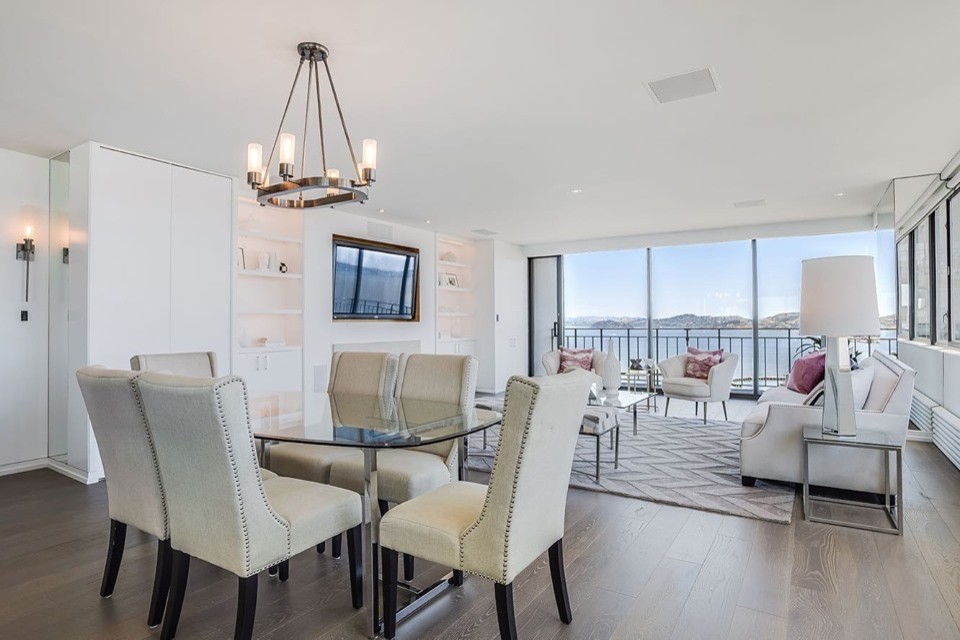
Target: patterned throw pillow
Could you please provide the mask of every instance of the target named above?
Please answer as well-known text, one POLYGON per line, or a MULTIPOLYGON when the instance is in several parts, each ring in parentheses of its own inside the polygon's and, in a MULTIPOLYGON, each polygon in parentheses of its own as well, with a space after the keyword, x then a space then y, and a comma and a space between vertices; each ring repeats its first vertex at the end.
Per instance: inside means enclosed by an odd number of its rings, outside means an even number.
POLYGON ((685 372, 685 377, 691 378, 704 379, 708 378, 710 369, 720 363, 720 356, 707 352, 694 354, 689 352, 686 359, 685 372))
POLYGON ((710 354, 722 358, 724 350, 723 349, 709 350, 701 350, 695 347, 687 346, 687 353, 691 355, 710 354))
POLYGON ((824 380, 826 352, 820 351, 798 358, 792 368, 787 381, 787 388, 800 393, 809 394, 818 384, 824 380))
POLYGON ((591 370, 594 349, 590 348, 584 349, 571 349, 564 347, 560 347, 560 371, 565 372, 570 369, 577 368, 589 371, 591 370))

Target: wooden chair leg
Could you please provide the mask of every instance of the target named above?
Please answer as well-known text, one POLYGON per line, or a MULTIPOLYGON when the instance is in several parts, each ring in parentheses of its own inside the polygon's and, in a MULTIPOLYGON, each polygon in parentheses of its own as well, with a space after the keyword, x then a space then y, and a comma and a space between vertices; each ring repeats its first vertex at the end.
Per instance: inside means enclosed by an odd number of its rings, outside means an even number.
POLYGON ((245 578, 239 578, 236 624, 234 638, 236 640, 248 640, 252 639, 255 620, 258 585, 258 573, 245 578))
POLYGON ((275 576, 278 574, 279 568, 279 564, 278 564, 268 567, 268 575, 271 576, 275 576))
POLYGON ((408 554, 404 554, 403 558, 404 572, 404 580, 409 582, 414 579, 415 575, 415 557, 408 554))
POLYGON ((707 402, 704 402, 703 421, 703 422, 706 426, 707 423, 707 402))
POLYGON ((289 560, 285 560, 278 564, 279 572, 279 581, 287 581, 289 577, 289 560))
POLYGON ((111 519, 108 549, 104 571, 101 584, 100 595, 104 598, 109 598, 114 590, 124 550, 127 524, 111 519))
POLYGON ((695 402, 695 416, 698 415, 699 415, 699 403, 697 402, 695 402))
POLYGON ((565 571, 563 559, 562 540, 559 540, 548 549, 549 561, 552 583, 559 616, 561 620, 564 624, 571 624, 572 620, 572 611, 570 606, 565 576, 565 571))
POLYGON ((157 559, 152 597, 148 618, 148 627, 153 628, 159 626, 162 621, 170 587, 172 563, 172 551, 169 539, 158 541, 157 559))
POLYGON ((382 591, 384 624, 383 628, 384 636, 387 640, 392 640, 396 634, 397 602, 398 556, 397 552, 381 546, 382 564, 382 591))
POLYGON ((667 396, 665 406, 664 417, 668 416, 669 407, 670 403, 670 398, 668 397, 667 396))
POLYGON ((729 420, 728 416, 727 409, 726 401, 723 401, 722 404, 724 416, 724 420, 727 421, 729 420))
POLYGON ((517 640, 517 632, 514 609, 512 583, 504 585, 499 583, 495 583, 495 596, 499 627, 501 640, 517 640))
POLYGON ((172 556, 171 584, 160 639, 165 640, 171 640, 175 637, 184 600, 189 570, 190 555, 174 550, 172 556))
POLYGON ((342 534, 337 534, 331 539, 332 545, 332 557, 336 559, 340 559, 342 552, 342 534))
POLYGON ((363 605, 363 593, 362 540, 362 525, 358 525, 347 532, 348 557, 350 586, 351 590, 352 605, 354 609, 361 609, 363 605))
POLYGON ((458 587, 463 586, 464 582, 464 572, 460 570, 453 570, 453 574, 449 581, 451 585, 458 587))
POLYGON ((316 545, 316 549, 317 553, 323 554, 325 551, 326 546, 325 542, 322 542, 316 545))

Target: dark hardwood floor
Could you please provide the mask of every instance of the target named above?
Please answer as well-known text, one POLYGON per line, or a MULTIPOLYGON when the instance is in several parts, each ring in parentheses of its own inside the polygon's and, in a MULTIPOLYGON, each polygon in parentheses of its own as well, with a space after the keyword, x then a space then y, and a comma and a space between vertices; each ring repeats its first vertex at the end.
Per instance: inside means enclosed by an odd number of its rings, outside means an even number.
MULTIPOLYGON (((574 620, 568 627, 558 620, 546 554, 515 581, 515 606, 521 639, 802 638, 960 638, 960 473, 930 444, 910 443, 906 457, 907 535, 899 537, 803 522, 798 505, 793 524, 786 526, 575 490, 569 494, 564 554, 574 620)), ((7 639, 155 639, 160 632, 146 627, 156 548, 156 541, 130 528, 114 597, 104 600, 98 594, 108 535, 105 485, 83 486, 49 470, 0 477, 0 637, 7 639)), ((351 609, 346 560, 334 561, 328 553, 305 552, 293 559, 288 583, 262 576, 255 635, 269 640, 363 638, 364 617, 351 609)), ((493 640, 498 637, 493 584, 470 576, 463 587, 449 592, 398 628, 400 639, 443 638, 493 640)), ((236 599, 236 577, 200 562, 193 562, 178 638, 232 638, 236 599)), ((442 569, 418 562, 418 582, 429 583, 442 569)))

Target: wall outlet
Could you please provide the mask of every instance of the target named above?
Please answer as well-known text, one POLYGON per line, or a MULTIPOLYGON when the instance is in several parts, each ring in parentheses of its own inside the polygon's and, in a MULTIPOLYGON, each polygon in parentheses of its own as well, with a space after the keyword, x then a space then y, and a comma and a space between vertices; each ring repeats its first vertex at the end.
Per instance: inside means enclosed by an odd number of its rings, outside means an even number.
POLYGON ((20 319, 22 321, 28 321, 28 311, 26 310, 21 310, 20 319))
POLYGON ((516 337, 512 337, 510 338, 509 339, 509 347, 514 348, 516 348, 518 342, 516 337))

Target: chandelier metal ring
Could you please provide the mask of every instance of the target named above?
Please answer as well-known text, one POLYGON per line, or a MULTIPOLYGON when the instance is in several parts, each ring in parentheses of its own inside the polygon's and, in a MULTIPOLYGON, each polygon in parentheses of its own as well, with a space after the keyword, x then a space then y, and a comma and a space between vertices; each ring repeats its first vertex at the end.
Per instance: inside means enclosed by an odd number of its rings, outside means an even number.
POLYGON ((315 176, 286 181, 258 189, 257 202, 281 208, 311 208, 353 202, 364 202, 369 198, 365 188, 354 186, 350 180, 343 178, 331 178, 315 176), (300 195, 311 189, 328 189, 327 195, 321 198, 299 198, 289 197, 300 195), (330 193, 336 189, 339 193, 330 193))

